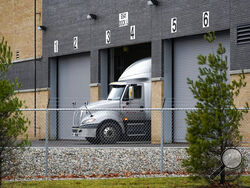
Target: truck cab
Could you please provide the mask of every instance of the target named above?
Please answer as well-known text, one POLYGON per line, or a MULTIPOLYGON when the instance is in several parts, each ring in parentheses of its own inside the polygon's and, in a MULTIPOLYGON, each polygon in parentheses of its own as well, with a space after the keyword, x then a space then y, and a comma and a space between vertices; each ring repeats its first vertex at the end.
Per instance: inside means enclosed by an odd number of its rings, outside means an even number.
POLYGON ((123 138, 141 137, 146 139, 150 139, 151 131, 151 117, 150 112, 142 109, 151 107, 151 58, 145 58, 134 63, 127 68, 120 77, 118 81, 110 84, 112 88, 108 96, 107 100, 103 100, 89 104, 82 107, 74 113, 72 132, 73 136, 78 137, 86 138, 86 140, 93 144, 102 143, 115 143, 123 138))

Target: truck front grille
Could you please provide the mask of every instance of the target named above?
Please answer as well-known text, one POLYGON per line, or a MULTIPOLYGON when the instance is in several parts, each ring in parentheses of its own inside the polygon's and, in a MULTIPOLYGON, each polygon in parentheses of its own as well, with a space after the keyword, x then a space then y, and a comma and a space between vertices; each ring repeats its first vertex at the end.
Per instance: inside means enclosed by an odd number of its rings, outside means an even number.
POLYGON ((73 122, 73 126, 80 126, 81 114, 83 113, 80 111, 76 111, 75 113, 74 111, 73 122))

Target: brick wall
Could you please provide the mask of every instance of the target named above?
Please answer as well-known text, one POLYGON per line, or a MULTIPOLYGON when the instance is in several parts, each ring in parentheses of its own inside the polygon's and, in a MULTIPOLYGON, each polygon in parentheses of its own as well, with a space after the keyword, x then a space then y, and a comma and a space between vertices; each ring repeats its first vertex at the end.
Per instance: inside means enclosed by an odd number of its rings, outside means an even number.
MULTIPOLYGON (((10 45, 13 52, 13 60, 19 60, 26 59, 34 57, 34 0, 0 0, 0 18, 2 18, 0 21, 0 37, 4 36, 10 45), (17 51, 19 51, 19 59, 17 59, 16 54, 17 51)), ((37 57, 42 56, 42 32, 37 30, 37 57)), ((42 24, 42 0, 37 0, 37 26, 42 24)))
MULTIPOLYGON (((246 87, 242 88, 240 91, 240 92, 239 96, 235 98, 235 103, 237 107, 244 107, 246 102, 250 103, 250 75, 249 73, 244 75, 246 76, 245 80, 247 83, 246 87)), ((250 111, 242 117, 245 117, 241 123, 240 131, 242 136, 243 136, 243 145, 250 145, 250 111)), ((231 80, 238 80, 239 78, 239 77, 236 73, 235 75, 231 75, 231 80)))

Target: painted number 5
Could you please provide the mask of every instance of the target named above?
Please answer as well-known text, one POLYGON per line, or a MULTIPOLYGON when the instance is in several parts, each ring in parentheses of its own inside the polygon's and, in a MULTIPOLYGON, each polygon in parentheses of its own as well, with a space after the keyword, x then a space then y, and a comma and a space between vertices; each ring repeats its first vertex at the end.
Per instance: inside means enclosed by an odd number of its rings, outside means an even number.
POLYGON ((209 27, 209 11, 205 11, 207 12, 203 12, 203 16, 202 20, 203 28, 205 28, 209 27))
POLYGON ((177 31, 177 17, 173 17, 175 18, 171 18, 171 33, 176 33, 177 31))

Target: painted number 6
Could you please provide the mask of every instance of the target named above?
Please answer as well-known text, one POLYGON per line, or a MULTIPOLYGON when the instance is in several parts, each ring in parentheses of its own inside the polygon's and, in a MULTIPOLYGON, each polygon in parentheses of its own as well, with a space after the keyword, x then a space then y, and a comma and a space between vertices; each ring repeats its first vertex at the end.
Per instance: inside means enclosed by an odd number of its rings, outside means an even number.
POLYGON ((209 27, 209 11, 205 11, 207 12, 203 12, 203 16, 202 20, 203 28, 205 28, 209 27))

